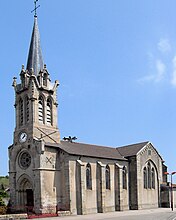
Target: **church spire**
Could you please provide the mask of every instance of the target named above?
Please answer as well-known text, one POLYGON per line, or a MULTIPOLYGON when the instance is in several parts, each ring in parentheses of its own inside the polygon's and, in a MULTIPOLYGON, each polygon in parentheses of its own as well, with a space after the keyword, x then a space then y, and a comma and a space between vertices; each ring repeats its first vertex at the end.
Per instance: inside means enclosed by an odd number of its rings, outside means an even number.
POLYGON ((35 11, 34 22, 33 30, 31 40, 29 51, 27 63, 27 68, 26 68, 30 73, 32 68, 33 69, 33 73, 37 76, 41 69, 42 71, 43 67, 43 61, 41 48, 40 43, 40 36, 39 32, 37 19, 36 12, 35 11))

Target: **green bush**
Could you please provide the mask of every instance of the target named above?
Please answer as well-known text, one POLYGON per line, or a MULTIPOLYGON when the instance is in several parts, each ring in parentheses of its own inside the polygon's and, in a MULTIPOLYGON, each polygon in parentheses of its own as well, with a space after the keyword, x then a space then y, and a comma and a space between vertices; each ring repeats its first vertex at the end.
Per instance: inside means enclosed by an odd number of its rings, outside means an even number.
POLYGON ((6 198, 10 196, 7 194, 8 193, 0 190, 0 197, 2 198, 6 198))

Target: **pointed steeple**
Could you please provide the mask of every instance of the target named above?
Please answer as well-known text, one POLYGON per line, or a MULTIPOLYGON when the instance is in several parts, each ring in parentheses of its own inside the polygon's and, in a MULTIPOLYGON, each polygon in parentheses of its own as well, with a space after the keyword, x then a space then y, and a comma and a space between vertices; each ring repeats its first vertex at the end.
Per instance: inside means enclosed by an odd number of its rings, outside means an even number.
POLYGON ((39 74, 40 70, 43 70, 44 65, 43 61, 41 48, 40 43, 40 36, 38 26, 37 17, 35 14, 34 19, 34 23, 32 35, 31 40, 29 52, 28 57, 27 64, 27 68, 26 68, 30 73, 32 68, 33 69, 33 73, 37 76, 39 74))

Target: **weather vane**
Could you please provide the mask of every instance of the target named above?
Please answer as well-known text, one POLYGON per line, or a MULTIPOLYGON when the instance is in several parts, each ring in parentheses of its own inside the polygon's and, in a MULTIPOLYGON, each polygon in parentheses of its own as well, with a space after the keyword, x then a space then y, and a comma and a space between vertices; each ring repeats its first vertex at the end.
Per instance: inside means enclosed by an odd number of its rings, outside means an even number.
POLYGON ((31 11, 31 13, 35 12, 35 15, 33 16, 37 17, 37 10, 40 6, 39 4, 37 7, 37 4, 38 0, 34 0, 35 7, 34 10, 31 11))
POLYGON ((78 138, 74 136, 75 137, 68 136, 70 137, 64 137, 63 140, 67 141, 72 143, 74 139, 75 140, 78 138))

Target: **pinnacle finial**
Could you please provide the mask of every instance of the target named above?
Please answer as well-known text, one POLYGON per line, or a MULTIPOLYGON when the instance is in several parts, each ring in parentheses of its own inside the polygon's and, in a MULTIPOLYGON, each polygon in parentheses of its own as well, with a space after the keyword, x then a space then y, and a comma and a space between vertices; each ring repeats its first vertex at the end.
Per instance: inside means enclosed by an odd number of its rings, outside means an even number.
POLYGON ((15 87, 17 86, 16 78, 17 79, 16 77, 13 77, 13 81, 12 86, 15 87))
POLYGON ((39 4, 37 7, 37 4, 38 0, 34 0, 34 4, 35 6, 34 10, 31 11, 31 13, 35 12, 34 15, 34 17, 37 17, 37 10, 40 6, 39 4))

